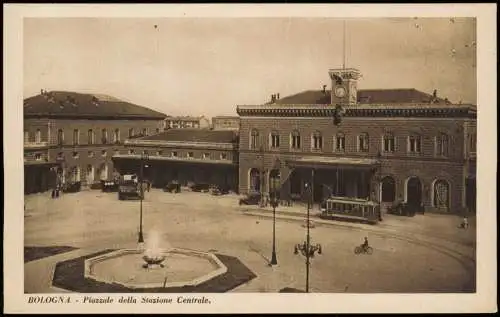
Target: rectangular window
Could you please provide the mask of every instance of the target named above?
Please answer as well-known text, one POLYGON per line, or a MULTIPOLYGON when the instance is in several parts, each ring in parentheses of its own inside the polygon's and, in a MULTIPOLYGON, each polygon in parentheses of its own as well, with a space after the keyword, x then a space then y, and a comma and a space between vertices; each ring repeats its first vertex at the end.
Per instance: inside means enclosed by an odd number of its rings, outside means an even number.
POLYGON ((114 136, 113 140, 115 144, 116 143, 120 142, 120 131, 119 129, 115 129, 114 134, 114 136))
POLYGON ((210 157, 210 153, 203 153, 203 159, 209 159, 210 157))
POLYGON ((337 135, 336 138, 336 146, 335 150, 340 152, 345 151, 345 136, 343 135, 337 135))
POLYGON ((107 151, 106 150, 102 150, 101 153, 102 156, 105 157, 107 156, 107 151))
POLYGON ((411 153, 420 153, 421 151, 421 140, 420 136, 410 136, 409 139, 408 151, 411 153))
POLYGON ((102 144, 107 144, 108 140, 108 136, 107 131, 108 130, 104 129, 102 131, 102 144))
POLYGON ((34 158, 35 156, 35 160, 40 161, 42 158, 42 154, 40 153, 35 153, 34 158))
POLYGON ((368 135, 366 134, 361 134, 358 139, 358 150, 361 152, 368 152, 369 150, 369 142, 368 135))
POLYGON ((220 156, 221 161, 222 160, 226 160, 227 158, 227 154, 225 153, 221 153, 220 156))
POLYGON ((387 136, 384 136, 383 144, 383 148, 384 152, 394 152, 395 150, 395 140, 394 136, 390 135, 385 135, 387 136))
POLYGON ((278 148, 279 148, 280 143, 280 139, 279 135, 275 134, 271 135, 271 147, 275 149, 278 148))
POLYGON ((476 133, 472 133, 469 138, 470 140, 470 153, 476 153, 476 146, 477 142, 476 137, 476 133))
POLYGON ((301 142, 300 135, 292 135, 292 148, 295 149, 300 149, 301 145, 301 142))
POLYGON ((171 154, 172 157, 176 158, 178 155, 179 154, 175 151, 174 150, 171 154))
POLYGON ((79 131, 78 129, 74 129, 73 134, 73 145, 79 145, 79 131))
POLYGON ((60 129, 58 130, 57 139, 58 145, 63 145, 64 143, 64 133, 62 129, 60 129))
POLYGON ((94 135, 93 130, 90 129, 88 132, 88 144, 90 145, 94 144, 94 135))
POLYGON ((444 134, 442 134, 436 137, 436 154, 439 156, 448 156, 449 146, 449 142, 448 135, 444 134))
POLYGON ((257 149, 258 147, 258 134, 254 132, 253 132, 251 136, 250 145, 251 149, 257 149))
POLYGON ((188 158, 193 158, 194 157, 194 153, 192 152, 188 152, 187 155, 188 158))
POLYGON ((94 152, 93 151, 89 151, 88 153, 88 157, 94 157, 94 152))
POLYGON ((79 156, 78 152, 74 151, 76 152, 73 152, 73 158, 77 159, 79 156))

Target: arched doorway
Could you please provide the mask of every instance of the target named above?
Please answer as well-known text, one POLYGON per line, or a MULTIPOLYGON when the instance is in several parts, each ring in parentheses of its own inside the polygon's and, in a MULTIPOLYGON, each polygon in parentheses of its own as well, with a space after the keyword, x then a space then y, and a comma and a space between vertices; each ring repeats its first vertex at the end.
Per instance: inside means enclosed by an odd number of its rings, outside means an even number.
POLYGON ((279 198, 279 192, 281 184, 280 183, 280 172, 278 169, 274 169, 270 171, 269 176, 269 191, 271 196, 274 193, 272 192, 276 192, 276 193, 279 198))
POLYGON ((406 202, 408 206, 412 207, 416 207, 420 208, 422 201, 422 186, 420 181, 418 177, 411 177, 407 180, 406 193, 406 202))
POLYGON ((391 176, 387 176, 382 179, 381 184, 381 202, 384 203, 392 203, 395 201, 396 197, 396 186, 394 178, 391 177, 391 176))
POLYGON ((249 173, 249 192, 260 192, 261 185, 260 174, 259 170, 256 168, 252 168, 249 173))
POLYGON ((444 209, 449 209, 450 201, 450 190, 448 182, 444 180, 440 179, 434 182, 433 191, 433 206, 437 208, 444 209))

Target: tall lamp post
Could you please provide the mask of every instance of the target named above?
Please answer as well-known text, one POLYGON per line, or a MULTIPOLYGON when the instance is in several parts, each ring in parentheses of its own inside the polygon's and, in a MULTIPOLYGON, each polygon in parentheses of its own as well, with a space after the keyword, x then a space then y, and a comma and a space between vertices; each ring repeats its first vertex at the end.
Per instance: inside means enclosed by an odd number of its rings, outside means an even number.
POLYGON ((310 213, 312 194, 312 185, 314 175, 314 171, 313 169, 312 174, 311 184, 306 183, 305 185, 307 194, 307 214, 306 229, 307 227, 306 236, 306 241, 300 244, 295 245, 294 252, 296 254, 300 253, 306 257, 306 293, 310 292, 309 291, 309 279, 310 259, 314 257, 315 253, 322 254, 322 248, 320 244, 311 245, 310 240, 310 213))
POLYGON ((276 208, 278 205, 279 199, 278 201, 277 193, 276 178, 281 176, 280 175, 278 171, 278 174, 273 174, 272 187, 270 191, 271 205, 273 209, 273 232, 272 251, 272 255, 270 264, 273 265, 277 265, 276 248, 276 216, 275 218, 276 212, 276 208))
POLYGON ((143 230, 143 205, 142 203, 144 195, 143 180, 144 166, 144 162, 148 160, 149 160, 149 155, 145 153, 141 153, 140 164, 140 177, 139 181, 140 191, 140 224, 138 238, 138 243, 144 243, 143 230))

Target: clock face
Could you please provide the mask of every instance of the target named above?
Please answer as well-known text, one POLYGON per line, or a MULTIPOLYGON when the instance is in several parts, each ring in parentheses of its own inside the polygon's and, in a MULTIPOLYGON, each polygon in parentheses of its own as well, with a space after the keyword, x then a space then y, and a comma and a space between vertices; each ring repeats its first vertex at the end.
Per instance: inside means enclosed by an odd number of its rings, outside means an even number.
POLYGON ((336 96, 341 98, 344 97, 346 92, 344 87, 337 87, 335 90, 335 94, 336 96))

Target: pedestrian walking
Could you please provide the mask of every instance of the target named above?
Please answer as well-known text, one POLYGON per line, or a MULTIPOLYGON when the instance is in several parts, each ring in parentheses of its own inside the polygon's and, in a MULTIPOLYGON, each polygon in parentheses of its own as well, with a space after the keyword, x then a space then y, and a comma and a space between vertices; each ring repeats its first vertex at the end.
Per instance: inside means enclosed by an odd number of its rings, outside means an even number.
POLYGON ((468 219, 467 216, 464 216, 463 220, 462 221, 461 227, 464 229, 467 229, 469 225, 468 223, 468 219))

